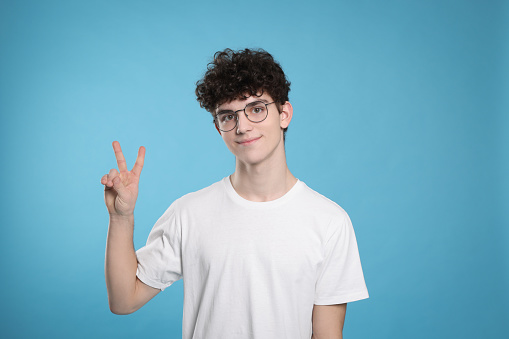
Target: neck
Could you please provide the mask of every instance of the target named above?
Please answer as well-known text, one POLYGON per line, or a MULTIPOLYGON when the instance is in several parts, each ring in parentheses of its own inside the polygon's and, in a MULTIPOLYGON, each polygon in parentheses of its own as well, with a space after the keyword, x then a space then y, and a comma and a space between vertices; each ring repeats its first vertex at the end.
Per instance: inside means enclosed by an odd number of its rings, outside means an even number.
POLYGON ((297 180, 288 169, 286 161, 285 153, 283 148, 282 152, 278 152, 273 156, 258 164, 247 164, 236 159, 236 167, 235 171, 230 177, 232 185, 237 193, 242 197, 250 201, 261 202, 274 200, 283 196, 293 187, 297 180))

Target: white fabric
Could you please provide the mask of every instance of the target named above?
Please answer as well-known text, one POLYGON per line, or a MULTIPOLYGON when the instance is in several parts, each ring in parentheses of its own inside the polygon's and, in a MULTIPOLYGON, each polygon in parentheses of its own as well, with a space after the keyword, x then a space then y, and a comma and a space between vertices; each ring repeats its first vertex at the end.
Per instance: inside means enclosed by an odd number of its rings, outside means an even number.
POLYGON ((148 238, 146 246, 137 251, 139 279, 148 285, 163 290, 183 277, 184 285, 183 339, 242 339, 246 338, 265 339, 310 339, 312 334, 312 316, 313 304, 324 305, 345 303, 368 298, 355 235, 350 219, 345 211, 335 203, 314 191, 299 180, 284 197, 268 202, 251 202, 238 195, 227 178, 199 191, 188 194, 175 201, 155 224, 148 238))

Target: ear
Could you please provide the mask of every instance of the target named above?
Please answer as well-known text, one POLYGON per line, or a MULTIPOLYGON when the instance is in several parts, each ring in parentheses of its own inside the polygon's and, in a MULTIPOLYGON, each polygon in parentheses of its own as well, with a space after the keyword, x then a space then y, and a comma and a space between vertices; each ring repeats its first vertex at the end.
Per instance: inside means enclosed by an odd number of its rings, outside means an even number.
POLYGON ((293 108, 290 102, 286 101, 281 107, 280 116, 280 127, 283 129, 288 127, 293 116, 293 108))

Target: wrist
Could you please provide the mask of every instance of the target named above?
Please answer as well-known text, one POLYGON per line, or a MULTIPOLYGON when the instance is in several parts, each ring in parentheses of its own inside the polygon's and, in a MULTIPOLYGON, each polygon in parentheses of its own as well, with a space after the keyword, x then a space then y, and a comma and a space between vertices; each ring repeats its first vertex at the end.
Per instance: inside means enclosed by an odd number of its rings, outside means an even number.
POLYGON ((110 213, 109 215, 110 221, 134 221, 134 215, 133 213, 125 214, 110 213))

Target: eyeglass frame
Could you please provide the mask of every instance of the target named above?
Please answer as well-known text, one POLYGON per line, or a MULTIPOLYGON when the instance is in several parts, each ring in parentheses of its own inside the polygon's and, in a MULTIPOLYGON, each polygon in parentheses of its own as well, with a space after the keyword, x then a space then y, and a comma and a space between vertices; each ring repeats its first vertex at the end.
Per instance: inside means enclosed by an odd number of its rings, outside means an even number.
POLYGON ((224 132, 228 132, 233 130, 238 126, 239 120, 238 116, 238 112, 243 111, 244 111, 244 114, 249 121, 255 123, 259 123, 265 121, 268 116, 268 105, 275 103, 277 102, 275 101, 268 103, 266 103, 262 101, 254 101, 249 103, 244 107, 245 108, 235 111, 231 111, 231 113, 229 113, 227 109, 226 111, 227 113, 235 115, 235 119, 236 123, 235 123, 234 127, 229 130, 222 130, 219 126, 218 122, 217 121, 217 117, 219 113, 215 115, 213 121, 215 125, 220 131, 224 132), (267 113, 263 120, 257 121, 252 121, 249 117, 245 110, 250 105, 254 103, 260 103, 265 105, 266 107, 267 113))

